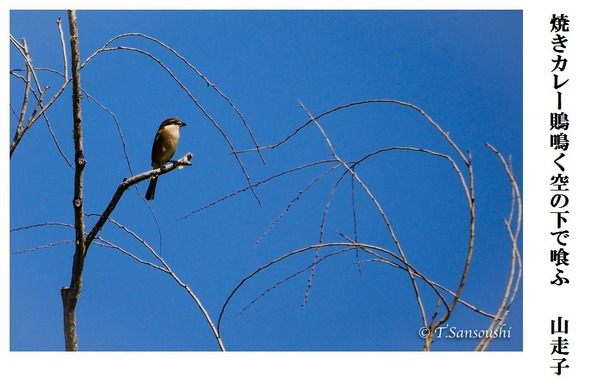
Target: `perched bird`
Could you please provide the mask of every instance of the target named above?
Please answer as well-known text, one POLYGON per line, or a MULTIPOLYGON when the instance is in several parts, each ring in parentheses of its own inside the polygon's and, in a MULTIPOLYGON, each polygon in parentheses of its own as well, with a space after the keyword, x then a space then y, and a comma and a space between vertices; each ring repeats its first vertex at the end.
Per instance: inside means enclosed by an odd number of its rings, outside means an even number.
MULTIPOLYGON (((151 159, 151 164, 154 169, 159 168, 171 160, 175 153, 178 146, 180 135, 180 128, 187 125, 178 118, 169 118, 162 122, 156 134, 152 148, 151 159)), ((145 197, 148 201, 154 199, 154 197, 158 176, 153 176, 150 181, 145 197)))

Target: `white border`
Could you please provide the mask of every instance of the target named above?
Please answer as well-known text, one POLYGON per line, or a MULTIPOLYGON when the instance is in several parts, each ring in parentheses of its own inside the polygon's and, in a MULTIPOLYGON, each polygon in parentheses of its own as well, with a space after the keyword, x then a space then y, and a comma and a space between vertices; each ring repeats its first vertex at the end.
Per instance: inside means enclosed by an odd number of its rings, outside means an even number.
MULTIPOLYGON (((597 74, 598 63, 594 62, 600 35, 591 1, 435 1, 419 2, 374 0, 369 2, 313 1, 226 1, 194 2, 194 8, 215 9, 524 9, 524 194, 525 206, 524 235, 524 352, 520 353, 434 353, 185 353, 10 353, 8 321, 9 298, 8 239, 8 214, 2 219, 0 285, 0 383, 19 389, 64 387, 93 388, 142 388, 146 386, 169 388, 182 385, 216 385, 222 388, 258 386, 262 389, 329 388, 400 388, 417 384, 422 388, 433 388, 444 384, 463 389, 506 388, 535 384, 536 388, 553 389, 591 382, 598 343, 591 316, 598 293, 592 290, 598 270, 598 250, 594 245, 598 240, 598 194, 594 184, 598 177, 598 127, 597 122, 599 81, 597 74), (574 254, 568 276, 572 281, 569 287, 558 291, 548 284, 552 268, 547 259, 549 226, 539 222, 549 221, 547 174, 552 171, 548 158, 546 118, 552 107, 551 77, 547 66, 552 54, 547 43, 550 35, 548 22, 552 12, 569 14, 572 26, 568 56, 570 83, 566 98, 573 102, 569 110, 573 148, 569 154, 569 173, 572 179, 572 239, 569 247, 574 254), (549 340, 549 320, 555 314, 571 319, 569 368, 561 378, 552 374, 549 340)), ((9 9, 165 9, 165 1, 120 2, 112 1, 90 1, 2 1, 2 58, 8 54, 9 9)), ((0 208, 9 211, 8 181, 9 167, 8 155, 0 153, 1 177, 0 208)), ((0 101, 5 147, 8 142, 8 93, 2 93, 0 101)), ((191 8, 190 1, 172 0, 167 3, 170 9, 191 8)), ((4 75, 1 79, 0 90, 8 91, 8 61, 3 61, 4 75)))

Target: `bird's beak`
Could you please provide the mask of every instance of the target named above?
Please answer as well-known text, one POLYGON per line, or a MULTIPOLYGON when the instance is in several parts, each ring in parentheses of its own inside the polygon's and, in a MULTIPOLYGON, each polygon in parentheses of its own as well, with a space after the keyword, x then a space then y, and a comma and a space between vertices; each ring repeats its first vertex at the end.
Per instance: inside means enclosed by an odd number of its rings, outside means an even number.
POLYGON ((180 126, 181 127, 187 126, 185 125, 187 124, 182 122, 180 126))

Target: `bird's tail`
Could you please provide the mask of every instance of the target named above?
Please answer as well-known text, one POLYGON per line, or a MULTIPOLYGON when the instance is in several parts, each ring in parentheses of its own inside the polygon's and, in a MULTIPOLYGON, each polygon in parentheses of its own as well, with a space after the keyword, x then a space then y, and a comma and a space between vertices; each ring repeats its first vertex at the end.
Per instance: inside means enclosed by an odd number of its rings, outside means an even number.
POLYGON ((152 177, 150 180, 150 182, 145 196, 146 200, 152 200, 154 199, 155 191, 158 179, 158 177, 152 177))

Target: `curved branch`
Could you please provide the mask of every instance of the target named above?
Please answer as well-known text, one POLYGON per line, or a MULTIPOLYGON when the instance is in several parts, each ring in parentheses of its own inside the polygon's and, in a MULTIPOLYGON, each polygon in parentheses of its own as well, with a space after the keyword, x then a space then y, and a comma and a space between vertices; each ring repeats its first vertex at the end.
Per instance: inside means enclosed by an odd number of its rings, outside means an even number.
POLYGON ((130 252, 115 244, 105 239, 98 235, 94 244, 104 247, 117 250, 118 251, 133 259, 141 264, 148 266, 168 274, 169 272, 168 270, 151 262, 144 260, 130 252))
MULTIPOLYGON (((133 237, 145 247, 156 259, 160 261, 163 267, 158 266, 152 263, 144 261, 111 243, 109 246, 119 250, 123 253, 133 258, 143 264, 147 265, 164 272, 170 275, 180 287, 184 288, 188 294, 194 301, 202 313, 213 333, 221 351, 226 351, 218 329, 214 325, 207 311, 204 307, 200 300, 187 284, 183 283, 181 279, 173 271, 167 263, 155 250, 133 231, 109 217, 109 221, 113 224, 126 232, 133 237)), ((100 241, 107 243, 104 239, 100 241)))
POLYGON ((278 173, 267 178, 262 180, 260 180, 255 183, 237 190, 211 202, 177 219, 178 220, 182 220, 211 207, 228 199, 247 191, 252 187, 257 187, 271 181, 275 179, 300 170, 318 165, 324 164, 328 164, 337 161, 335 160, 323 160, 314 162, 295 167, 278 173))
MULTIPOLYGON (((489 143, 485 145, 496 154, 508 177, 513 197, 509 214, 509 219, 505 221, 506 229, 512 244, 511 253, 511 262, 509 276, 506 285, 505 292, 500 304, 497 312, 489 326, 488 331, 499 330, 505 322, 520 286, 522 274, 522 263, 518 245, 522 220, 522 201, 518 185, 511 169, 501 153, 489 143), (516 212, 515 231, 513 232, 511 225, 512 217, 515 211, 516 206, 516 212)), ((476 351, 482 351, 486 349, 493 340, 492 338, 482 338, 476 348, 476 351)))
MULTIPOLYGON (((375 156, 392 151, 408 151, 424 153, 447 160, 451 165, 453 169, 458 176, 464 190, 468 198, 468 189, 466 185, 464 177, 454 160, 448 155, 426 149, 420 148, 401 146, 394 146, 392 147, 382 148, 369 153, 358 160, 354 162, 348 162, 350 170, 346 170, 342 173, 330 192, 328 200, 325 206, 322 218, 319 239, 319 243, 323 242, 322 240, 327 216, 331 203, 338 187, 348 172, 355 172, 355 169, 362 163, 375 156)), ((353 218, 355 237, 357 234, 357 226, 355 210, 353 208, 353 218)), ((354 184, 356 179, 352 176, 352 197, 354 200, 354 184)), ((318 258, 318 249, 317 251, 315 258, 318 258)), ((356 236, 354 241, 357 241, 356 236)), ((308 296, 308 290, 306 296, 308 296)))
MULTIPOLYGON (((281 280, 277 282, 265 290, 237 313, 236 316, 241 314, 248 309, 259 300, 277 287, 294 278, 311 269, 314 263, 312 263, 306 266, 281 280)), ((328 254, 320 258, 316 262, 317 264, 331 257, 350 251, 355 250, 355 248, 344 248, 328 254)))
MULTIPOLYGON (((401 270, 406 271, 403 265, 388 260, 380 255, 376 254, 375 253, 376 259, 366 260, 361 261, 361 263, 375 262, 385 264, 401 270)), ((478 308, 472 304, 459 298, 459 303, 463 305, 476 313, 480 314, 486 317, 494 318, 494 315, 478 308)), ((448 288, 434 281, 431 281, 431 284, 443 291, 453 296, 457 296, 454 292, 448 288)), ((423 276, 417 275, 420 279, 423 276)))
POLYGON ((317 121, 301 102, 302 109, 303 108, 313 123, 317 126, 324 138, 334 158, 348 170, 363 189, 373 204, 374 204, 383 220, 401 259, 407 267, 409 277, 415 293, 415 298, 420 309, 423 321, 425 326, 427 321, 424 306, 420 294, 418 286, 416 283, 414 276, 409 266, 404 253, 388 218, 382 207, 366 185, 360 178, 355 171, 350 168, 347 163, 338 156, 332 144, 324 130, 317 121))
POLYGON ((431 286, 433 287, 431 282, 420 272, 413 266, 400 257, 395 253, 387 249, 373 245, 362 243, 356 243, 349 241, 351 242, 335 242, 316 244, 311 245, 291 251, 261 266, 245 277, 241 280, 228 296, 222 307, 217 324, 217 329, 218 331, 226 308, 233 297, 242 286, 256 275, 270 267, 286 259, 301 253, 312 250, 333 247, 352 248, 361 249, 365 248, 380 252, 387 255, 408 267, 414 275, 422 279, 431 286))
POLYGON ((340 164, 336 164, 320 174, 307 185, 299 191, 296 195, 280 213, 275 219, 263 233, 256 242, 255 245, 256 246, 262 241, 275 226, 291 208, 302 196, 306 192, 322 179, 330 173, 341 166, 340 164))
POLYGON ((138 48, 122 46, 112 47, 106 47, 106 46, 94 52, 82 65, 82 69, 93 57, 102 52, 106 52, 122 50, 135 52, 144 55, 151 59, 164 69, 170 76, 188 96, 204 115, 219 132, 233 153, 238 164, 247 182, 252 193, 260 206, 262 206, 262 204, 252 185, 250 177, 240 157, 235 151, 233 144, 221 126, 216 121, 206 110, 195 97, 191 92, 175 74, 158 58, 152 54, 144 50, 138 48))
MULTIPOLYGON (((215 90, 219 96, 226 100, 226 101, 236 113, 242 122, 248 133, 255 147, 255 150, 259 155, 264 164, 265 160, 260 149, 253 133, 243 114, 241 112, 229 97, 222 92, 214 83, 210 82, 206 76, 200 72, 197 68, 178 52, 163 42, 155 38, 142 33, 123 33, 112 38, 102 47, 105 48, 115 41, 127 37, 140 37, 150 41, 156 43, 170 52, 183 62, 196 74, 205 81, 207 85, 215 90)), ((94 56, 95 52, 90 58, 94 56)))
MULTIPOLYGON (((352 107, 356 106, 374 104, 391 104, 403 106, 413 109, 423 115, 428 122, 435 127, 438 132, 442 135, 453 148, 461 157, 462 161, 466 164, 470 163, 465 156, 455 143, 450 139, 449 134, 442 129, 423 109, 413 104, 393 99, 369 99, 367 100, 357 101, 335 107, 313 117, 316 121, 323 117, 332 113, 352 107)), ((280 141, 274 144, 260 147, 260 149, 273 149, 278 147, 285 143, 295 136, 304 128, 314 121, 309 120, 297 128, 289 135, 280 141)), ((254 150, 240 150, 236 153, 246 153, 254 150)))

